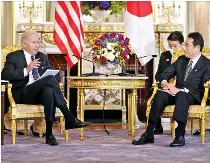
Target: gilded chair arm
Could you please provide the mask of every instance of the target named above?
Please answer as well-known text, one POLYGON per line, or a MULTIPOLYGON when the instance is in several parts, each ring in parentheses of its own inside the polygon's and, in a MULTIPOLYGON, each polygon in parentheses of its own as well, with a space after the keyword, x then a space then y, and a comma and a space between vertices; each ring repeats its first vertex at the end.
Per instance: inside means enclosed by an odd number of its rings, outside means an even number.
POLYGON ((11 89, 12 89, 12 84, 8 84, 8 87, 7 92, 10 105, 10 106, 13 111, 13 108, 17 107, 16 106, 15 101, 13 97, 11 89))
POLYGON ((154 87, 152 95, 150 97, 147 102, 147 106, 150 106, 155 94, 156 94, 158 87, 158 82, 154 82, 152 85, 153 89, 154 87))
POLYGON ((210 81, 206 81, 208 82, 204 83, 204 90, 205 88, 203 99, 202 97, 201 107, 206 107, 206 103, 208 98, 208 96, 210 85, 210 81))
MULTIPOLYGON (((63 83, 59 82, 59 86, 63 93, 64 87, 63 83)), ((69 102, 64 96, 64 98, 66 102, 68 107, 69 107, 69 102)))

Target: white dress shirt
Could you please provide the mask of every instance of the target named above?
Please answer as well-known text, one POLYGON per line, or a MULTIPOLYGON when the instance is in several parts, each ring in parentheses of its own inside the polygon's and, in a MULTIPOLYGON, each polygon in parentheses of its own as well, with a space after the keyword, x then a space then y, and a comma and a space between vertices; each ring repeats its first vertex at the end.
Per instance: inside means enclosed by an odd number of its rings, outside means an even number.
MULTIPOLYGON (((34 81, 35 83, 35 78, 34 80, 32 73, 32 69, 29 73, 25 70, 27 69, 25 67, 23 71, 24 72, 24 76, 25 78, 28 74, 29 76, 29 80, 27 84, 28 85, 33 83, 34 81)), ((24 50, 23 50, 26 60, 28 66, 32 61, 31 56, 31 54, 30 54, 24 50)))

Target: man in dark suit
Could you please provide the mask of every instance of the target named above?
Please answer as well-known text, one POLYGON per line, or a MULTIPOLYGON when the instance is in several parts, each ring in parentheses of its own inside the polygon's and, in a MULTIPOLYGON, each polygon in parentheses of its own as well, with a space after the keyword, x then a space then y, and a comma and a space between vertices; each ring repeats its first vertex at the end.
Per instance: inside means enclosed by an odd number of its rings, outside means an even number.
MULTIPOLYGON (((172 53, 173 49, 181 50, 182 48, 182 43, 184 42, 184 38, 181 32, 177 31, 174 31, 169 35, 167 39, 169 48, 169 50, 162 53, 161 54, 159 62, 157 71, 155 77, 156 81, 159 81, 160 74, 167 68, 171 65, 172 61, 172 53)), ((163 132, 163 128, 161 124, 161 118, 159 118, 157 126, 155 128, 154 133, 155 135, 162 134, 163 132)))
POLYGON ((153 131, 155 126, 157 126, 160 117, 166 105, 175 105, 174 113, 173 114, 173 118, 178 124, 178 125, 175 131, 176 136, 172 143, 171 142, 170 147, 183 146, 185 145, 185 139, 184 137, 187 120, 189 105, 202 103, 201 102, 204 92, 204 83, 210 79, 210 60, 201 54, 204 45, 204 41, 202 36, 199 32, 194 32, 189 34, 185 42, 184 49, 185 55, 179 57, 176 62, 175 62, 162 72, 159 78, 162 87, 162 91, 158 91, 155 96, 151 107, 148 124, 145 134, 144 132, 139 139, 132 142, 132 144, 136 145, 140 145, 150 143, 154 143, 154 135, 153 131), (168 83, 169 80, 174 77, 176 77, 176 85, 168 83))
POLYGON ((11 53, 7 55, 5 65, 2 71, 2 80, 8 80, 13 85, 12 92, 15 102, 21 104, 42 104, 44 107, 45 118, 46 124, 46 143, 50 145, 56 145, 58 144, 55 138, 52 133, 53 119, 53 115, 55 107, 59 108, 63 114, 65 119, 65 129, 81 128, 89 125, 89 123, 83 122, 75 118, 71 112, 67 109, 66 102, 61 92, 58 82, 60 80, 59 75, 53 76, 49 76, 39 79, 42 74, 48 69, 52 69, 47 56, 39 51, 40 45, 40 38, 37 32, 33 31, 25 31, 22 36, 22 40, 23 50, 19 50, 11 53))

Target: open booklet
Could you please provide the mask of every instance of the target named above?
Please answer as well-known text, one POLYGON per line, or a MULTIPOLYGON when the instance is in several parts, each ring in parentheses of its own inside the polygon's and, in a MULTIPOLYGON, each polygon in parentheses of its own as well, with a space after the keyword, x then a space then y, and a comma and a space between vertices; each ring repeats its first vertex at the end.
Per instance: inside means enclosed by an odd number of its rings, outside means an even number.
POLYGON ((36 80, 38 80, 50 75, 51 75, 55 76, 59 71, 60 70, 47 69, 41 77, 36 80))

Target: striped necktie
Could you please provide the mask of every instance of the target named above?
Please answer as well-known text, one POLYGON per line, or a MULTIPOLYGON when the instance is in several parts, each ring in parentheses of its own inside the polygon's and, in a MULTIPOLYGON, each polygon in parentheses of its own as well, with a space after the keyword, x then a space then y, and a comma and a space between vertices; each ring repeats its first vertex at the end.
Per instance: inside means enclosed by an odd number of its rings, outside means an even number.
POLYGON ((187 67, 185 76, 184 80, 185 82, 191 72, 192 71, 192 67, 193 61, 191 59, 187 67))
MULTIPOLYGON (((37 68, 33 68, 32 71, 33 78, 36 80, 39 78, 39 73, 37 68)), ((35 56, 32 55, 31 58, 32 62, 35 58, 35 56)))

